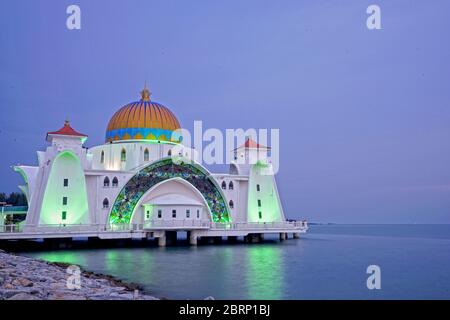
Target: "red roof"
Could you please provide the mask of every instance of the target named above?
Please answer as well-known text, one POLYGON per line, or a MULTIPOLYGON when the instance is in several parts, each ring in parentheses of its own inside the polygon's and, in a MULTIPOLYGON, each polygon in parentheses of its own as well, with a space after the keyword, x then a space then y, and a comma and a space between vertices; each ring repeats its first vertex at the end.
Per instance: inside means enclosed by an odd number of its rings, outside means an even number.
POLYGON ((261 144, 258 144, 257 142, 250 138, 247 138, 244 144, 242 145, 236 149, 235 150, 242 148, 249 149, 270 149, 270 147, 265 146, 261 144))
POLYGON ((69 121, 65 121, 65 123, 63 127, 57 131, 52 132, 48 132, 47 135, 62 135, 80 137, 87 137, 87 135, 80 133, 76 131, 70 126, 69 121))

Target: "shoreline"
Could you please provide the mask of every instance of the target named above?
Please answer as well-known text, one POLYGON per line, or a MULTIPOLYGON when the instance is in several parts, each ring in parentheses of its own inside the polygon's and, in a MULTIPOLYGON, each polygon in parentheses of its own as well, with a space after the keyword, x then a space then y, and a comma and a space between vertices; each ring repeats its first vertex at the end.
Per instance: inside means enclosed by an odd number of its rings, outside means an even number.
POLYGON ((80 267, 79 282, 79 289, 69 289, 67 285, 67 280, 73 275, 67 272, 67 268, 71 265, 66 263, 52 262, 31 258, 4 251, 0 249, 0 300, 160 300, 165 298, 158 298, 143 293, 142 289, 138 284, 125 282, 112 276, 97 273, 84 270, 80 267))

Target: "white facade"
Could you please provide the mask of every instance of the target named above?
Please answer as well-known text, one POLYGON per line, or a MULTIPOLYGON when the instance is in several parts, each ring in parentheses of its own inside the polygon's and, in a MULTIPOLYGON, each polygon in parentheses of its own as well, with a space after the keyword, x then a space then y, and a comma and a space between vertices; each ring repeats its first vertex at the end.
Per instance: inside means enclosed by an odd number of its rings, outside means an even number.
POLYGON ((170 132, 179 125, 175 117, 166 107, 149 101, 150 92, 144 89, 141 101, 125 106, 114 115, 107 130, 107 143, 87 149, 84 144, 88 136, 76 132, 68 122, 59 131, 47 133, 47 139, 50 144, 45 151, 37 151, 38 166, 16 166, 15 170, 23 176, 25 184, 20 187, 27 197, 29 206, 26 219, 23 223, 23 232, 65 227, 87 228, 95 226, 96 230, 110 231, 123 230, 127 227, 142 231, 151 230, 153 234, 169 229, 198 230, 198 234, 205 234, 206 230, 212 234, 218 230, 231 234, 238 229, 246 228, 244 233, 271 224, 279 231, 286 227, 296 229, 297 225, 287 225, 269 158, 270 148, 260 145, 248 138, 243 145, 235 150, 235 161, 231 163, 229 173, 211 173, 198 162, 196 151, 181 144, 178 137, 170 132), (133 125, 141 125, 136 129, 133 125))
MULTIPOLYGON (((38 152, 39 166, 18 166, 14 169, 21 173, 26 181, 22 187, 29 201, 29 209, 26 219, 25 225, 54 224, 108 224, 111 210, 119 193, 129 180, 144 167, 170 156, 175 144, 163 143, 156 144, 143 141, 131 142, 110 143, 88 149, 83 148, 80 137, 60 136, 51 136, 51 145, 43 152, 38 152)), ((211 174, 227 204, 232 222, 268 222, 285 220, 273 175, 261 175, 256 168, 258 164, 231 164, 231 170, 237 169, 245 174, 211 174), (275 212, 265 212, 264 207, 277 208, 275 212)), ((188 182, 180 178, 174 178, 150 189, 140 200, 133 213, 133 223, 144 223, 150 220, 193 220, 212 221, 210 208, 200 192, 188 182), (162 210, 162 216, 157 214, 158 210, 162 210), (172 215, 172 210, 176 210, 176 215, 172 215), (152 207, 151 214, 146 212, 152 207), (196 216, 199 209, 200 216, 196 216)))

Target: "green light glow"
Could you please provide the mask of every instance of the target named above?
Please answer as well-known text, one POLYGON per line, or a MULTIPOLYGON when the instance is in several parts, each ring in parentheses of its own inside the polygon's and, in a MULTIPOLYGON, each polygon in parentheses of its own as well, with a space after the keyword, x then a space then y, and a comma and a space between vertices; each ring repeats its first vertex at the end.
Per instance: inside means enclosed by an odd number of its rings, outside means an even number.
POLYGON ((261 171, 266 169, 266 165, 258 163, 253 165, 251 169, 249 182, 248 201, 248 222, 256 223, 257 222, 265 222, 267 223, 283 221, 283 217, 277 191, 275 184, 275 180, 273 175, 261 174, 261 171), (258 183, 260 186, 260 191, 258 191, 257 187, 258 183), (261 207, 257 204, 260 199, 261 207))
POLYGON ((89 223, 88 202, 84 172, 79 159, 75 154, 69 151, 64 151, 55 158, 52 165, 43 200, 40 217, 40 224, 80 224, 89 223), (63 179, 69 179, 68 187, 63 186, 63 179), (62 214, 63 210, 67 212, 66 220, 62 220, 62 214), (63 196, 68 198, 67 205, 63 205, 63 196))
POLYGON ((264 246, 249 246, 247 252, 247 260, 246 279, 248 291, 248 299, 253 300, 264 300, 269 299, 278 300, 283 298, 283 284, 284 280, 283 275, 283 264, 281 260, 281 256, 280 247, 276 246, 262 245, 264 246))
POLYGON ((214 179, 207 170, 196 164, 187 162, 188 160, 177 159, 176 163, 169 157, 150 164, 135 174, 126 184, 120 192, 115 201, 109 219, 110 224, 126 224, 131 223, 131 219, 138 203, 145 193, 160 182, 175 178, 181 178, 185 180, 197 189, 202 195, 206 201, 210 212, 212 221, 220 223, 231 223, 228 205, 221 190, 214 179))

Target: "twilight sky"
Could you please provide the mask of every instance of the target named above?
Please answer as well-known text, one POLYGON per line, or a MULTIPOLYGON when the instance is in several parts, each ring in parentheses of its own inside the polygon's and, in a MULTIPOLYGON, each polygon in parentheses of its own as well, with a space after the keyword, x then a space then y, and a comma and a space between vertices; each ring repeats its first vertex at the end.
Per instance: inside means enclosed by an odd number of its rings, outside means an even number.
POLYGON ((89 134, 88 147, 103 143, 107 122, 117 109, 128 102, 137 100, 146 79, 153 93, 152 99, 169 106, 185 128, 192 128, 194 120, 202 120, 205 128, 280 128, 281 144, 281 164, 277 180, 286 215, 290 218, 305 218, 314 222, 358 223, 450 223, 450 43, 448 39, 450 28, 450 2, 446 0, 346 0, 264 1, 260 0, 198 1, 99 1, 1 0, 0 8, 0 191, 15 192, 22 179, 9 167, 16 163, 36 165, 36 151, 46 148, 45 133, 61 127, 67 116, 76 130, 89 134), (82 13, 82 30, 71 31, 66 28, 66 7, 71 4, 80 5, 82 13), (371 4, 379 4, 382 15, 382 30, 369 31, 366 26, 366 8, 371 4))

